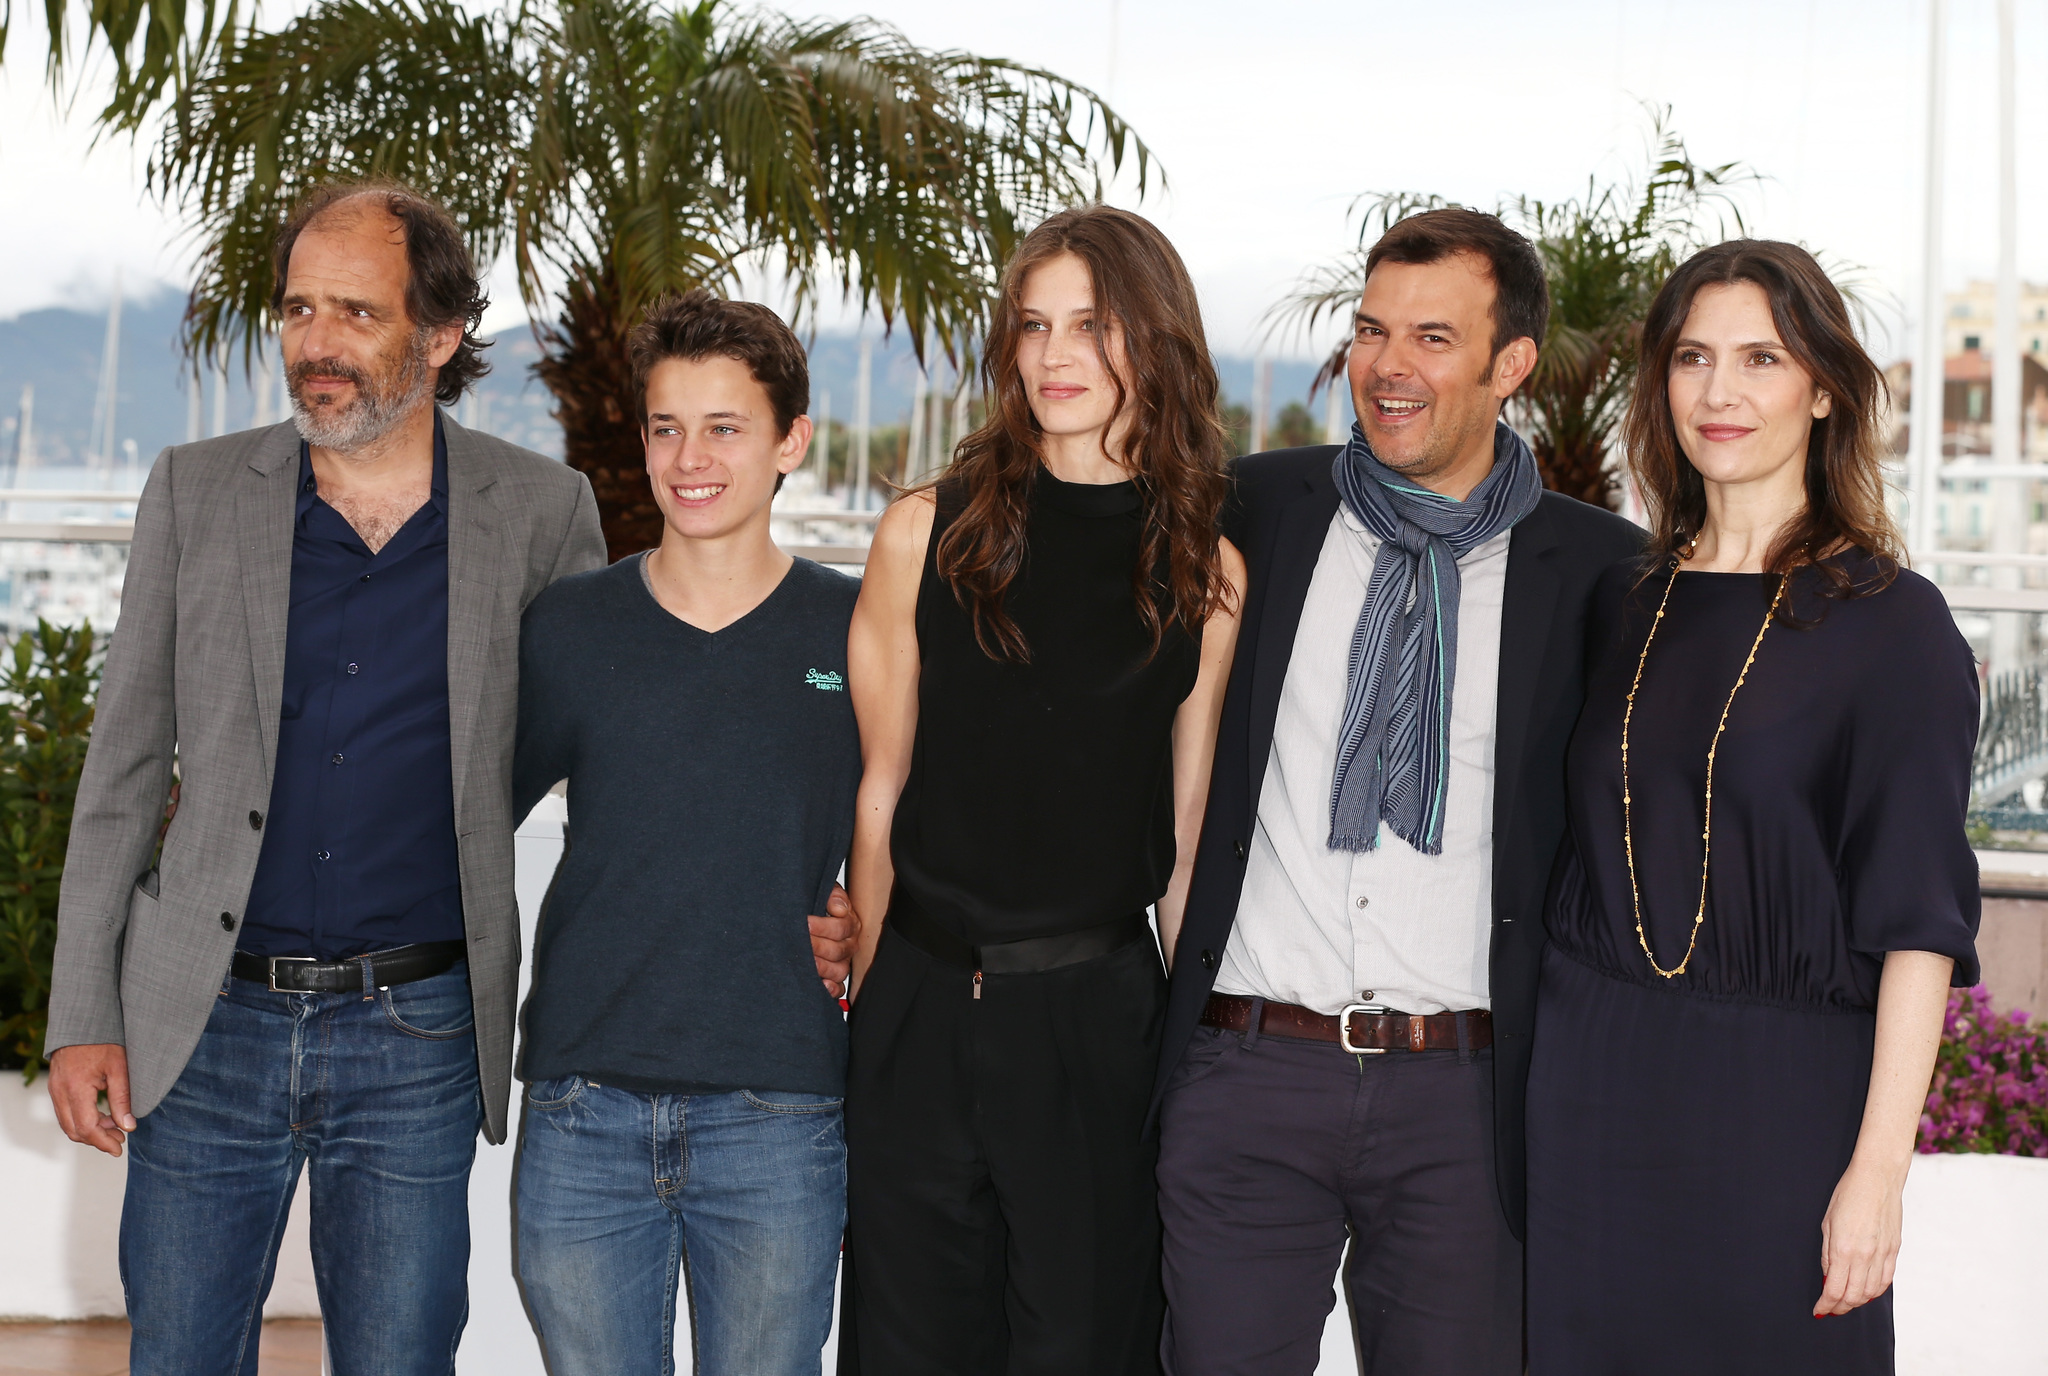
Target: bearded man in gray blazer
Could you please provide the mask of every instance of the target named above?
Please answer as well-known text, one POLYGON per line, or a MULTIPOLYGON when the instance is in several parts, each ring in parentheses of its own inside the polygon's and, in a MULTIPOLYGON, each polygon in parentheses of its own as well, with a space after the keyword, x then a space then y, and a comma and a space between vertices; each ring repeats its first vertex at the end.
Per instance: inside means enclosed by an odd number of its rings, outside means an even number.
POLYGON ((165 450, 140 497, 118 631, 112 636, 67 859, 47 1044, 59 1120, 71 1138, 130 1158, 119 1246, 136 1373, 255 1373, 261 1308, 299 1169, 310 1162, 314 1262, 335 1372, 448 1373, 466 1313, 467 1183, 477 1129, 504 1140, 519 950, 510 784, 521 610, 553 580, 606 562, 589 483, 564 465, 459 426, 439 411, 486 371, 475 332, 486 304, 460 231, 442 208, 405 188, 381 184, 324 187, 299 207, 278 237, 274 295, 294 422, 165 450))

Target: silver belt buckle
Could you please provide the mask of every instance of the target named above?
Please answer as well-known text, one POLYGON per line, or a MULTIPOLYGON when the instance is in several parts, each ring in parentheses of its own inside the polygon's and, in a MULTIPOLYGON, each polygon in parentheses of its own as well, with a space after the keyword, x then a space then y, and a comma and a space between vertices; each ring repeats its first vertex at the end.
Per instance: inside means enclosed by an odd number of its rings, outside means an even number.
POLYGON ((1391 1014, 1394 1010, 1387 1006, 1374 1003, 1352 1003, 1346 1005, 1339 1013, 1339 1042, 1342 1049, 1349 1054, 1385 1054, 1387 1048, 1355 1046, 1351 1040, 1350 1020, 1353 1014, 1361 1012, 1376 1015, 1391 1014))
POLYGON ((309 964, 317 963, 317 958, 311 957, 273 956, 268 959, 268 988, 274 992, 306 992, 293 989, 281 989, 276 981, 279 962, 295 962, 309 964))

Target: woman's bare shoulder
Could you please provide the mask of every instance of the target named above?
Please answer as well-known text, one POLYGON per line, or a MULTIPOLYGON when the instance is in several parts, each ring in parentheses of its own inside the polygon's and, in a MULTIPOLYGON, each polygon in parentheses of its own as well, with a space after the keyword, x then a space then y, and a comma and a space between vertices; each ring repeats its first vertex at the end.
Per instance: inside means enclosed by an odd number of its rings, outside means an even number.
POLYGON ((895 573, 913 576, 921 572, 936 514, 936 500, 932 490, 926 488, 910 491, 900 496, 883 512, 877 524, 868 556, 868 573, 895 573))

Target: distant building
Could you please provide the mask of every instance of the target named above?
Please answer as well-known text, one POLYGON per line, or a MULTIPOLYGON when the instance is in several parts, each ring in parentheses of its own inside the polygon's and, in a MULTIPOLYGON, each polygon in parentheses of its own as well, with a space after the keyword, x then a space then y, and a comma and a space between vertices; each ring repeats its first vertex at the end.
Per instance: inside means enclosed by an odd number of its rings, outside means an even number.
MULTIPOLYGON (((1993 362, 1989 353, 1979 348, 1950 355, 1945 361, 1943 452, 1948 458, 1987 457, 1992 453, 1991 404, 1993 362)), ((2048 365, 2048 357, 2024 353, 2021 360, 2023 411, 2021 452, 2023 461, 2048 463, 2048 365)))
MULTIPOLYGON (((1970 461, 1988 462, 1992 453, 1991 424, 1992 360, 1987 350, 1975 348, 1952 353, 1945 361, 1942 456, 1945 462, 1970 461)), ((1991 546, 1993 487, 1987 480, 1949 477, 1936 511, 1937 542, 1942 548, 1983 551, 1991 546)), ((2022 462, 2044 465, 2042 483, 2048 483, 2048 352, 2022 354, 2022 462)), ((1908 443, 1913 386, 1911 361, 1900 361, 1885 370, 1890 391, 1894 458, 1903 463, 1908 443)), ((2029 482, 2020 496, 2028 510, 2027 552, 2048 554, 2048 503, 2041 500, 2042 488, 2029 482)), ((2043 342, 2048 344, 2048 325, 2043 326, 2043 342)))
MULTIPOLYGON (((1948 296, 1945 326, 1945 353, 1950 356, 1973 352, 1990 352, 1994 339, 1996 285, 1989 281, 1971 281, 1963 291, 1948 296)), ((2048 365, 2048 285, 2021 282, 2019 297, 2019 342, 2023 354, 2039 364, 2048 365)))

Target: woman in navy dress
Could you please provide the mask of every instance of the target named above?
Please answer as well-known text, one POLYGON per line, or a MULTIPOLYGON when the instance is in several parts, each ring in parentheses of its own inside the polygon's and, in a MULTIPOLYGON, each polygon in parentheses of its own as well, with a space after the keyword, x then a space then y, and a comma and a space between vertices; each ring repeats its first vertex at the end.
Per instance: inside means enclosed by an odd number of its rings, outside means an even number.
POLYGON ((1878 467, 1881 377, 1856 340, 1839 293, 1803 248, 1740 240, 1703 251, 1677 270, 1651 308, 1627 431, 1631 463, 1653 523, 1646 561, 1611 570, 1595 606, 1607 622, 1567 764, 1571 831, 1553 881, 1529 1095, 1529 1335, 1531 1376, 1847 1375, 1893 1371, 1890 1283, 1901 1236, 1902 1194, 1950 985, 1976 981, 1977 870, 1963 830, 1979 704, 1976 667, 1936 588, 1901 566, 1878 467))

